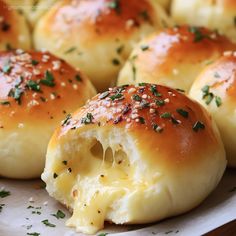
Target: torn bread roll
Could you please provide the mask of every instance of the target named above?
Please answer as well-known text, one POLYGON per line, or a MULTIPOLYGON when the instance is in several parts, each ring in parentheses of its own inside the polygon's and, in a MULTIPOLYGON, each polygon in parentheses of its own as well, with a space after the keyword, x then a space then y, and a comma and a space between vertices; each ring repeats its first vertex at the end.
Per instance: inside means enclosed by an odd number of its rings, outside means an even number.
POLYGON ((144 0, 140 1, 134 0, 122 0, 118 1, 108 0, 83 0, 79 1, 67 0, 61 0, 49 11, 41 18, 36 26, 34 33, 34 42, 37 50, 45 49, 65 60, 73 66, 81 68, 89 77, 98 90, 102 91, 107 88, 117 79, 117 75, 121 67, 128 57, 134 45, 147 34, 154 31, 156 29, 161 28, 169 23, 169 19, 164 11, 155 0, 144 0))
POLYGON ((236 23, 236 0, 190 0, 192 1, 186 0, 173 0, 171 8, 171 15, 176 24, 188 24, 198 26, 204 26, 209 28, 213 30, 218 30, 218 32, 227 36, 232 40, 236 42, 236 31, 235 27, 236 23))
POLYGON ((225 52, 224 56, 222 57, 214 63, 205 68, 195 81, 190 91, 190 96, 196 100, 204 106, 211 114, 215 120, 219 128, 221 135, 226 151, 228 163, 229 167, 236 167, 236 141, 235 137, 236 127, 236 115, 235 111, 236 103, 235 97, 236 93, 236 52, 232 52, 228 51, 230 52, 225 52))
POLYGON ((132 224, 149 223, 186 212, 195 207, 206 198, 211 191, 215 188, 222 176, 226 166, 225 151, 216 126, 211 118, 203 107, 175 90, 165 87, 152 84, 141 84, 137 86, 130 86, 116 87, 96 96, 83 107, 67 117, 59 128, 55 132, 49 144, 47 152, 46 165, 42 178, 46 183, 49 194, 73 211, 73 215, 67 222, 67 226, 75 227, 77 231, 92 234, 103 228, 105 220, 119 224, 132 224))
POLYGON ((26 53, 21 50, 17 50, 13 52, 0 53, 0 141, 0 176, 12 178, 25 179, 39 177, 42 172, 44 167, 47 144, 55 128, 65 116, 66 114, 83 105, 87 99, 95 95, 95 90, 89 80, 83 75, 64 62, 53 56, 48 53, 26 53))
POLYGON ((149 36, 143 40, 136 46, 131 55, 119 74, 117 85, 128 84, 133 84, 143 82, 154 83, 163 85, 188 91, 190 88, 194 80, 200 72, 206 65, 220 57, 225 50, 236 50, 236 44, 234 44, 229 40, 227 38, 205 28, 200 27, 181 26, 177 27, 169 28, 149 36))
POLYGON ((23 15, 20 14, 15 8, 11 8, 10 5, 8 5, 6 1, 0 0, 0 50, 9 50, 15 48, 20 48, 26 50, 32 49, 31 48, 31 38, 29 30, 29 28, 23 15))

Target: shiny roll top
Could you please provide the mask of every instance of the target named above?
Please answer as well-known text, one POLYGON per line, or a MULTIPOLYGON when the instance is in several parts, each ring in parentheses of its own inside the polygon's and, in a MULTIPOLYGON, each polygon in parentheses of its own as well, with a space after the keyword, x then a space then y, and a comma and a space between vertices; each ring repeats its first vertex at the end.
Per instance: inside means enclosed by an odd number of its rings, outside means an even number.
POLYGON ((223 34, 227 36, 232 40, 236 42, 236 32, 235 28, 236 22, 235 18, 236 12, 236 0, 190 0, 192 1, 186 0, 172 0, 171 13, 174 21, 178 24, 188 24, 198 26, 204 26, 210 29, 214 30, 218 30, 218 32, 223 34))
POLYGON ((224 149, 217 128, 208 113, 198 104, 179 92, 167 87, 143 83, 136 86, 132 85, 112 88, 96 96, 84 106, 71 115, 68 115, 55 132, 48 146, 45 169, 41 177, 46 183, 49 194, 67 206, 73 213, 72 217, 66 222, 68 226, 75 227, 78 232, 93 234, 102 229, 106 220, 119 224, 127 224, 148 223, 185 212, 199 204, 216 186, 223 174, 226 164, 224 149))
POLYGON ((5 2, 7 1, 0 0, 0 50, 7 50, 15 48, 21 48, 25 50, 29 50, 31 47, 31 38, 28 26, 23 15, 14 8, 13 8, 5 2))
POLYGON ((121 66, 127 58, 135 43, 149 33, 168 24, 169 21, 164 11, 155 0, 145 0, 141 1, 131 0, 128 1, 124 0, 83 0, 79 1, 69 0, 61 0, 50 11, 41 18, 36 27, 34 34, 34 42, 37 49, 46 49, 52 53, 62 58, 75 67, 79 67, 88 74, 95 86, 100 90, 105 90, 114 81, 121 66))
POLYGON ((149 36, 143 40, 136 46, 128 60, 121 71, 118 78, 118 85, 127 84, 131 83, 132 84, 143 82, 156 83, 188 91, 190 88, 195 78, 206 65, 220 57, 224 51, 236 49, 236 44, 233 44, 231 41, 215 32, 202 27, 182 26, 177 26, 175 27, 165 29, 149 36))
POLYGON ((195 99, 203 105, 212 115, 216 122, 218 126, 225 146, 228 161, 228 165, 232 167, 236 167, 236 142, 235 138, 236 126, 236 115, 235 111, 236 101, 236 52, 229 51, 224 53, 224 56, 222 57, 214 63, 205 68, 195 81, 190 91, 190 96, 195 99))
POLYGON ((55 127, 66 114, 84 104, 86 100, 95 94, 95 90, 88 79, 79 71, 77 71, 63 61, 47 53, 32 52, 28 53, 19 49, 11 52, 2 52, 0 55, 0 129, 1 150, 0 159, 0 175, 17 178, 25 178, 38 177, 43 169, 44 161, 44 157, 48 140, 55 127), (28 167, 30 170, 26 171, 28 167))

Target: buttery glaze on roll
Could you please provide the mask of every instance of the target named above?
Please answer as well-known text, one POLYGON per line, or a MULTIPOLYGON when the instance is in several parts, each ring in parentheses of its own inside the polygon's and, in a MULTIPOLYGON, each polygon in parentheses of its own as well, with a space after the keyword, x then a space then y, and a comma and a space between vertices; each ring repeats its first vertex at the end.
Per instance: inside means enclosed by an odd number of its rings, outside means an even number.
POLYGON ((48 53, 27 53, 20 50, 12 52, 0 52, 0 151, 0 176, 22 179, 32 178, 40 176, 44 167, 46 150, 48 142, 55 128, 65 116, 67 114, 85 103, 87 99, 95 95, 95 90, 88 79, 78 71, 75 70, 69 65, 48 53))
POLYGON ((73 114, 68 116, 54 134, 49 144, 47 152, 46 165, 42 178, 46 183, 49 194, 73 211, 73 215, 67 222, 67 226, 75 227, 77 231, 92 234, 103 228, 104 221, 109 221, 118 224, 135 224, 152 222, 183 213, 197 206, 215 188, 222 176, 226 165, 225 152, 216 125, 203 107, 177 91, 167 87, 150 84, 141 84, 137 86, 130 86, 116 87, 96 96, 83 107, 73 114))
POLYGON ((119 75, 118 80, 118 85, 127 84, 132 84, 144 82, 160 84, 188 91, 196 77, 204 67, 212 61, 220 57, 225 50, 236 50, 236 45, 229 41, 227 38, 205 28, 185 26, 180 26, 166 29, 150 36, 140 42, 133 51, 129 59, 124 66, 119 75))
POLYGON ((25 50, 29 50, 31 47, 31 37, 29 31, 29 29, 24 17, 15 9, 11 9, 10 5, 8 5, 5 1, 1 0, 0 1, 0 50, 8 50, 14 48, 21 48, 25 50))
POLYGON ((204 106, 211 113, 217 124, 219 128, 221 135, 226 151, 228 162, 229 167, 236 167, 236 141, 235 137, 236 127, 236 112, 235 114, 236 100, 235 98, 236 94, 236 52, 225 52, 225 56, 222 57, 214 63, 205 68, 195 81, 190 91, 190 96, 196 100, 204 106))
POLYGON ((49 10, 57 0, 6 0, 4 1, 8 2, 11 9, 16 9, 24 14, 31 26, 33 27, 43 14, 49 10))
POLYGON ((217 30, 221 33, 226 35, 232 40, 236 42, 236 30, 235 28, 236 22, 235 18, 236 14, 236 0, 190 0, 192 1, 186 0, 172 0, 171 13, 174 21, 178 24, 188 24, 198 26, 204 26, 209 28, 213 30, 217 30))
POLYGON ((49 12, 42 17, 36 27, 34 34, 34 43, 37 50, 45 49, 65 60, 74 67, 79 67, 89 76, 96 87, 100 90, 107 89, 113 81, 117 80, 117 75, 121 67, 129 55, 134 45, 147 34, 167 24, 168 20, 165 13, 156 0, 144 0, 140 1, 134 0, 119 0, 82 0, 78 1, 68 0, 61 0, 49 12))

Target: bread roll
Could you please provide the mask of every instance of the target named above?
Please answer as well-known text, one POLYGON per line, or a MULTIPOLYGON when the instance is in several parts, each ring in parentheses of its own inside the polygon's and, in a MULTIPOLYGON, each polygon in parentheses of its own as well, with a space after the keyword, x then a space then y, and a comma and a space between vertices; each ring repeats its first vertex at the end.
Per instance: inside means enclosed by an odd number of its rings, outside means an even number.
POLYGON ((229 50, 236 49, 236 44, 231 43, 228 39, 204 28, 183 26, 179 27, 169 28, 149 36, 140 42, 133 51, 129 59, 124 66, 121 71, 118 78, 118 85, 127 84, 131 84, 143 82, 156 83, 188 91, 195 78, 204 67, 210 62, 220 57, 224 50, 229 50))
POLYGON ((10 4, 11 8, 14 8, 22 12, 26 17, 31 27, 33 27, 42 15, 50 9, 57 0, 5 0, 10 4))
POLYGON ((0 0, 0 50, 8 50, 14 48, 21 48, 25 50, 29 50, 31 47, 31 39, 28 26, 25 20, 24 16, 23 16, 15 9, 11 9, 9 5, 4 1, 0 0))
POLYGON ((48 53, 24 53, 21 49, 14 52, 10 52, 0 53, 0 151, 0 175, 5 177, 23 179, 39 177, 43 170, 45 161, 46 147, 54 129, 67 114, 85 103, 86 100, 95 94, 95 90, 87 78, 78 71, 75 70, 69 65, 48 53))
POLYGON ((218 60, 214 63, 208 66, 198 77, 194 83, 190 91, 190 96, 195 99, 204 106, 211 113, 217 124, 219 128, 225 147, 228 161, 228 165, 232 167, 236 167, 236 141, 235 137, 236 127, 236 115, 235 111, 236 103, 235 96, 236 98, 236 53, 230 52, 226 52, 225 55, 218 60))
POLYGON ((79 67, 88 74, 94 84, 99 90, 103 90, 109 86, 116 78, 119 70, 128 56, 135 43, 137 42, 147 34, 167 24, 167 17, 163 10, 155 0, 145 0, 141 1, 133 0, 125 1, 127 0, 83 0, 79 1, 67 0, 62 0, 47 13, 40 20, 36 27, 34 34, 34 41, 36 49, 47 49, 52 53, 62 58, 75 67, 79 67))
POLYGON ((137 86, 130 86, 116 87, 98 95, 71 116, 69 116, 55 132, 48 146, 45 169, 42 178, 46 183, 48 193, 73 211, 73 215, 67 222, 67 226, 75 227, 77 231, 92 234, 103 228, 104 220, 120 224, 132 224, 149 223, 188 211, 199 204, 215 187, 221 178, 226 164, 224 148, 214 122, 205 110, 198 103, 194 102, 182 94, 170 88, 151 84, 141 84, 137 86))
POLYGON ((177 24, 188 24, 198 26, 204 26, 209 28, 213 30, 217 30, 221 33, 226 35, 232 40, 236 42, 236 31, 235 27, 236 23, 236 1, 234 0, 190 0, 192 1, 186 0, 173 0, 171 10, 172 14, 171 14, 174 20, 177 24))

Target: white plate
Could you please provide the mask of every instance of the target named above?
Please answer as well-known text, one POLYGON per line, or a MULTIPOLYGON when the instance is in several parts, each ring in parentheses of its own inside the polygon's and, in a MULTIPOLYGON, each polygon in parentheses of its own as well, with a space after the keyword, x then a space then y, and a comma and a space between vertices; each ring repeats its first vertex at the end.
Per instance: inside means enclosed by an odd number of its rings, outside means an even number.
MULTIPOLYGON (((20 181, 0 179, 0 189, 3 188, 7 191, 10 191, 11 195, 4 198, 0 198, 0 204, 5 204, 0 213, 0 236, 27 236, 27 233, 38 232, 42 236, 59 236, 82 235, 69 228, 65 227, 65 221, 69 218, 70 214, 65 208, 48 196, 47 192, 39 186, 43 185, 39 180, 29 181, 20 181), (58 219, 50 214, 56 213, 60 208, 67 216, 63 219, 58 219), (56 227, 49 227, 40 222, 47 219, 51 223, 56 227), (32 205, 35 208, 27 208, 32 205), (33 203, 28 201, 33 199, 33 203)), ((236 219, 236 170, 227 170, 226 174, 218 187, 199 207, 188 213, 181 216, 172 218, 152 225, 138 226, 116 226, 107 224, 103 232, 114 234, 121 236, 150 235, 166 235, 170 236, 175 235, 200 235, 208 232, 224 224, 236 219)))

